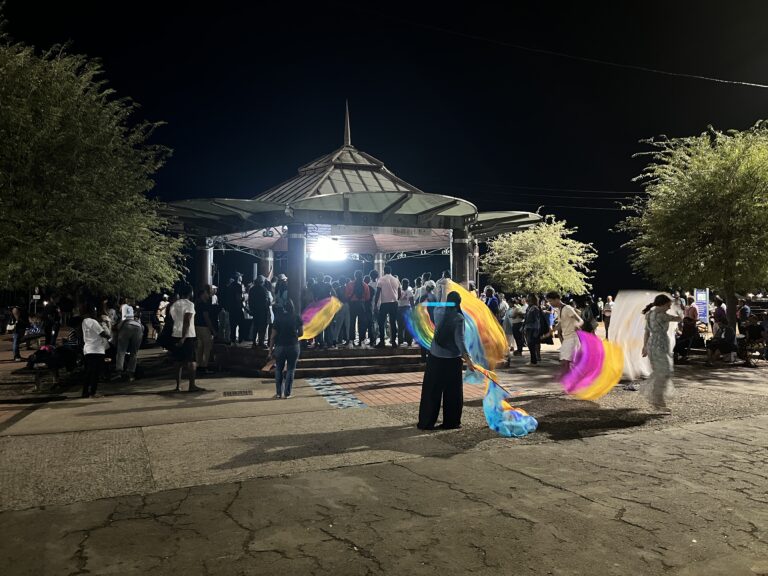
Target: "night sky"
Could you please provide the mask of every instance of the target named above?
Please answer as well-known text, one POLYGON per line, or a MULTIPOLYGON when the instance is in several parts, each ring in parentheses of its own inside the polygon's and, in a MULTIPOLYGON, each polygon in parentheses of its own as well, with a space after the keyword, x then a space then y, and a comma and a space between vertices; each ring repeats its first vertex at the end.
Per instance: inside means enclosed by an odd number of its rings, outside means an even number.
POLYGON ((170 7, 160 2, 42 3, 29 0, 7 0, 5 12, 11 37, 41 47, 71 40, 72 50, 102 59, 109 81, 121 96, 129 96, 142 105, 144 118, 168 122, 156 139, 174 149, 174 156, 158 175, 155 193, 165 201, 196 197, 251 197, 293 176, 299 166, 342 145, 344 100, 350 100, 353 145, 383 160, 391 171, 425 191, 465 197, 483 210, 514 209, 535 211, 538 206, 580 228, 578 239, 595 243, 600 255, 595 287, 600 294, 645 284, 631 273, 620 235, 608 231, 621 218, 613 200, 639 192, 631 179, 642 170, 642 161, 630 157, 642 148, 637 140, 658 134, 685 135, 699 133, 710 123, 721 129, 745 128, 768 115, 768 90, 653 74, 516 49, 506 43, 657 69, 768 84, 768 2, 641 2, 532 6, 515 4, 512 12, 475 3, 460 9, 437 3, 416 8, 412 4, 378 3, 378 7, 365 8, 366 3, 270 3, 262 7, 221 1, 194 8, 188 3, 170 7))

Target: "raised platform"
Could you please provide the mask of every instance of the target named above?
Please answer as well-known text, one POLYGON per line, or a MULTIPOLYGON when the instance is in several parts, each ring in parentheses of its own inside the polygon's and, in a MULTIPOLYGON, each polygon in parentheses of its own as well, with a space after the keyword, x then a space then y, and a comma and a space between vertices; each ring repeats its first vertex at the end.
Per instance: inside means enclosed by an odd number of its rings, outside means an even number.
MULTIPOLYGON (((403 348, 346 348, 317 350, 313 349, 302 350, 296 370, 295 378, 316 378, 344 376, 386 374, 423 371, 425 365, 421 362, 420 349, 415 347, 403 348)), ((214 348, 215 362, 224 369, 240 374, 266 378, 274 375, 274 371, 264 371, 263 368, 267 361, 267 350, 244 345, 230 346, 216 344, 214 348)))

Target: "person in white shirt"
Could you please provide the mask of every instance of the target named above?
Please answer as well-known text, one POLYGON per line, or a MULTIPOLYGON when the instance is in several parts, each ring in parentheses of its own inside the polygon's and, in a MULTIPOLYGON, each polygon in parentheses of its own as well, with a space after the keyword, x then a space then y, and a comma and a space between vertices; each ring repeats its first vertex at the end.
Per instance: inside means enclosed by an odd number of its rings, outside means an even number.
POLYGON ((191 286, 184 286, 180 292, 181 298, 172 304, 169 309, 171 318, 173 322, 173 331, 172 335, 173 343, 168 351, 176 363, 176 386, 175 391, 179 391, 183 368, 187 369, 189 383, 188 392, 204 391, 204 389, 195 385, 196 369, 196 350, 197 346, 194 320, 195 308, 192 301, 193 291, 191 286))
POLYGON ((117 332, 117 338, 116 369, 118 373, 122 373, 125 366, 125 359, 126 353, 130 354, 127 369, 129 382, 133 382, 138 358, 138 352, 142 342, 144 334, 144 328, 139 319, 134 317, 133 312, 131 308, 131 316, 127 318, 124 317, 118 325, 117 332))
POLYGON ((106 347, 111 335, 99 321, 94 318, 96 314, 95 309, 85 311, 85 317, 82 322, 84 363, 85 363, 85 375, 82 398, 95 397, 98 382, 104 368, 106 347))
POLYGON ((447 289, 448 283, 451 279, 451 274, 450 270, 446 270, 442 273, 442 277, 436 282, 436 295, 439 302, 445 302, 447 297, 448 291, 447 289))
POLYGON ((561 340, 561 346, 559 356, 562 369, 564 373, 569 370, 575 353, 578 348, 578 338, 575 331, 583 325, 583 320, 572 306, 562 303, 560 294, 556 292, 549 292, 546 296, 547 300, 554 308, 559 309, 558 322, 558 328, 561 340))
POLYGON ((120 309, 121 313, 121 320, 133 319, 134 317, 133 298, 125 298, 123 304, 120 309))
POLYGON ((412 336, 406 327, 405 318, 407 312, 413 307, 415 299, 413 290, 408 279, 401 280, 400 298, 398 300, 398 339, 401 345, 409 347, 412 345, 412 336))
POLYGON ((609 329, 613 307, 614 306, 613 297, 609 295, 603 307, 602 314, 606 335, 606 340, 610 339, 609 338, 609 329))
POLYGON ((376 292, 374 300, 374 307, 378 307, 379 343, 375 346, 382 349, 385 345, 385 324, 388 316, 389 318, 390 334, 390 342, 393 348, 397 346, 397 319, 398 301, 400 297, 400 285, 398 280, 392 275, 390 266, 384 266, 384 275, 378 280, 376 292))

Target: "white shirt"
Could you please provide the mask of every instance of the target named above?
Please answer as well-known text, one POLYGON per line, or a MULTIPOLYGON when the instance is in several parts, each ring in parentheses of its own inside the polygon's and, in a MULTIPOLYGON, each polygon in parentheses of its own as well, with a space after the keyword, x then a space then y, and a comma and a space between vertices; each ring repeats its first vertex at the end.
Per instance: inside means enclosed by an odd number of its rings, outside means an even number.
POLYGON ((379 279, 377 287, 382 290, 379 298, 379 304, 393 303, 398 301, 398 294, 399 282, 390 274, 386 274, 379 279))
POLYGON ((103 324, 92 318, 87 318, 82 321, 82 326, 84 345, 83 354, 105 354, 107 339, 101 335, 105 330, 103 324))
POLYGON ((158 309, 156 315, 159 321, 164 321, 169 303, 170 302, 166 300, 164 300, 159 303, 158 309))
POLYGON ((606 301, 603 307, 603 315, 606 316, 610 317, 612 313, 612 309, 614 304, 612 301, 606 301))
POLYGON ((580 322, 580 318, 574 308, 569 305, 564 305, 560 311, 560 328, 563 339, 567 339, 574 336, 577 328, 580 322))
POLYGON ((186 337, 196 337, 194 322, 195 307, 193 303, 186 299, 180 299, 173 304, 170 308, 170 313, 173 320, 173 331, 172 336, 176 338, 183 338, 182 332, 184 320, 184 316, 190 312, 193 316, 190 320, 186 337))
POLYGON ((436 286, 436 294, 438 301, 442 302, 446 302, 448 292, 447 291, 447 286, 449 279, 442 278, 437 281, 436 286))
POLYGON ((123 304, 121 307, 121 317, 123 320, 130 319, 134 317, 134 310, 132 306, 128 304, 123 304))
POLYGON ((410 307, 410 301, 414 296, 413 290, 410 286, 406 289, 401 291, 401 297, 398 301, 398 307, 410 307))

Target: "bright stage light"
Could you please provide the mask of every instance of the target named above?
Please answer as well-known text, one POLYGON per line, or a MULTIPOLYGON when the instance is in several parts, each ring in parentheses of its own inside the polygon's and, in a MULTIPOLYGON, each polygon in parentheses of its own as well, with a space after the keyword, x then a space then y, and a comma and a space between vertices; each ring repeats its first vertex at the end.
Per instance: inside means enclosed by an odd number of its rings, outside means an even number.
POLYGON ((347 259, 348 255, 339 244, 337 239, 322 237, 318 239, 318 240, 309 256, 314 261, 342 261, 347 259))

